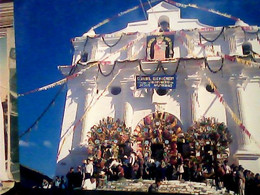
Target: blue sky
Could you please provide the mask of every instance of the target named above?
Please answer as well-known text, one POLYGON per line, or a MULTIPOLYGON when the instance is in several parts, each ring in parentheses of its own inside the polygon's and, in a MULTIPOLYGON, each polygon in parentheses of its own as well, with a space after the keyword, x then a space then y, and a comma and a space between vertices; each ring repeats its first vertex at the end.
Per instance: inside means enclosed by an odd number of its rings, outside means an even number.
MULTIPOLYGON (((15 0, 14 8, 15 14, 15 27, 18 81, 17 88, 19 93, 23 93, 49 84, 63 78, 62 74, 58 71, 57 66, 71 64, 72 54, 72 50, 70 39, 77 36, 80 36, 87 31, 93 26, 107 18, 109 18, 120 12, 139 4, 140 0, 72 0, 15 0)), ((56 157, 64 108, 66 90, 64 90, 55 101, 55 103, 32 131, 23 137, 20 141, 20 163, 52 177, 55 172, 56 157)), ((198 0, 190 1, 186 0, 179 3, 194 3, 201 7, 212 8, 221 12, 230 14, 241 19, 250 25, 256 25, 260 26, 260 18, 256 15, 259 13, 260 3, 256 1, 225 0, 221 1, 217 0, 206 1, 198 0)), ((19 129, 20 133, 26 130, 36 119, 43 111, 58 91, 60 86, 48 90, 27 95, 23 97, 19 97, 19 129)), ((183 18, 197 18, 203 23, 214 26, 222 26, 233 25, 234 21, 226 18, 191 8, 181 8, 183 18)), ((124 28, 128 22, 146 20, 141 8, 96 29, 96 33, 109 33, 124 28)), ((145 6, 146 11, 150 6, 145 6)))

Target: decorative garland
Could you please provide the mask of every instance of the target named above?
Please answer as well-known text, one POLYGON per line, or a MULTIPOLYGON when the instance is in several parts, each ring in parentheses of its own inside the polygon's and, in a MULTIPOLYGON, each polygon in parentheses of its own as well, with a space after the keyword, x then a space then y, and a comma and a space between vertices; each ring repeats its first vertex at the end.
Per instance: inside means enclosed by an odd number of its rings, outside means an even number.
POLYGON ((251 67, 260 68, 260 63, 258 62, 254 62, 247 60, 241 58, 237 56, 230 56, 233 57, 236 61, 238 63, 243 64, 251 67))
POLYGON ((239 126, 244 133, 255 142, 258 147, 260 148, 260 144, 252 137, 252 135, 244 125, 242 122, 231 109, 225 101, 223 97, 219 92, 217 89, 216 85, 214 84, 210 78, 207 78, 211 86, 211 88, 213 88, 215 93, 219 99, 219 101, 223 104, 226 109, 230 114, 235 123, 239 126))
POLYGON ((59 150, 57 154, 57 160, 59 156, 65 142, 67 137, 68 136, 73 132, 74 132, 80 123, 82 122, 86 115, 92 107, 104 94, 108 89, 113 82, 120 73, 122 70, 121 68, 117 73, 111 80, 106 87, 98 97, 97 96, 96 102, 95 102, 91 105, 90 105, 85 109, 83 114, 81 118, 75 123, 71 126, 70 126, 60 139, 61 144, 59 148, 59 150), (71 127, 72 127, 73 125, 73 128, 71 132, 71 127), (62 139, 62 143, 61 141, 62 139))
MULTIPOLYGON (((49 89, 59 85, 61 85, 67 82, 68 81, 73 79, 81 75, 86 71, 92 67, 97 65, 97 63, 93 62, 91 62, 87 64, 91 64, 88 67, 76 73, 71 74, 60 80, 50 84, 43 87, 32 90, 25 93, 19 94, 18 97, 20 96, 24 96, 32 93, 41 91, 49 89)), ((77 66, 71 66, 72 68, 77 66)))
POLYGON ((253 32, 251 32, 245 31, 247 30, 243 27, 240 28, 243 30, 243 31, 245 35, 245 39, 246 38, 246 34, 255 34, 257 38, 258 42, 259 40, 259 34, 260 30, 258 28, 257 31, 253 32))
POLYGON ((161 64, 161 68, 163 72, 166 76, 172 76, 176 74, 178 70, 180 64, 181 58, 179 58, 177 62, 177 65, 175 70, 173 74, 167 74, 167 73, 164 67, 163 66, 163 65, 160 61, 161 64))
POLYGON ((143 69, 141 64, 141 60, 138 60, 139 66, 140 69, 143 74, 147 76, 152 76, 153 75, 160 69, 161 65, 160 61, 158 61, 158 64, 155 70, 151 73, 146 73, 143 69))
POLYGON ((201 42, 201 38, 202 38, 208 42, 214 43, 212 42, 214 42, 221 36, 224 31, 225 27, 222 27, 222 29, 218 35, 216 36, 217 37, 212 40, 207 39, 206 37, 201 34, 201 32, 199 32, 200 44, 201 42))
POLYGON ((96 159, 122 158, 124 154, 124 148, 130 143, 132 147, 131 149, 136 153, 138 157, 147 159, 154 158, 159 161, 161 157, 167 162, 173 164, 177 164, 178 153, 182 152, 182 157, 186 157, 197 163, 209 163, 215 159, 222 161, 226 160, 229 155, 229 146, 232 142, 232 136, 224 123, 217 122, 215 118, 205 118, 195 123, 188 129, 187 133, 183 133, 179 122, 176 117, 166 112, 155 112, 142 119, 138 124, 135 130, 131 133, 130 129, 126 127, 124 122, 119 120, 115 121, 112 117, 100 120, 99 124, 92 126, 87 136, 88 138, 88 154, 93 156, 96 159), (157 150, 152 152, 153 145, 159 145, 163 146, 160 155, 156 154, 157 150), (184 144, 188 146, 187 150, 182 148, 184 144))
MULTIPOLYGON (((51 84, 47 85, 43 87, 32 90, 25 93, 20 94, 17 96, 23 96, 32 93, 49 89, 59 85, 61 85, 65 83, 69 80, 71 80, 79 76, 92 67, 97 65, 101 62, 104 62, 109 56, 100 61, 91 62, 83 63, 80 60, 76 63, 83 66, 90 65, 85 69, 84 69, 77 73, 70 75, 65 78, 51 84)), ((237 56, 230 56, 225 54, 221 54, 224 58, 229 60, 232 61, 237 60, 238 63, 241 63, 250 66, 260 68, 260 64, 259 63, 246 60, 238 58, 237 56)), ((134 44, 134 42, 140 40, 140 38, 137 39, 129 43, 124 47, 113 53, 113 54, 125 49, 134 44)), ((198 45, 204 49, 205 49, 205 45, 203 44, 198 43, 198 45)), ((183 31, 182 30, 182 34, 186 35, 187 34, 183 31)), ((218 54, 219 57, 221 55, 219 54, 218 54)), ((191 58, 189 59, 193 59, 195 58, 191 58)), ((155 71, 155 72, 156 73, 158 70, 155 71)), ((140 66, 140 61, 139 64, 140 66)), ((159 68, 158 66, 157 68, 159 68)), ((149 73, 148 75, 150 75, 149 73)))
POLYGON ((224 59, 225 58, 221 57, 221 65, 219 69, 217 70, 212 70, 210 66, 209 65, 208 60, 207 62, 207 58, 205 58, 204 62, 205 60, 205 66, 211 71, 209 72, 216 73, 217 73, 223 69, 224 63, 224 59))
POLYGON ((102 76, 103 75, 105 77, 107 77, 111 75, 114 70, 114 69, 116 65, 117 60, 116 62, 115 60, 113 66, 111 70, 108 74, 104 74, 102 70, 101 69, 101 63, 98 63, 98 72, 100 72, 102 76))
POLYGON ((79 63, 81 65, 90 65, 87 68, 80 71, 71 75, 67 76, 67 77, 60 80, 51 84, 47 85, 43 87, 32 90, 25 93, 20 94, 17 96, 23 96, 32 93, 40 91, 50 89, 48 88, 52 88, 58 85, 61 85, 65 83, 69 80, 71 80, 81 75, 86 71, 94 66, 98 65, 98 62, 103 62, 112 55, 113 55, 121 51, 126 49, 131 46, 136 42, 140 40, 144 36, 141 36, 136 39, 128 43, 123 47, 118 50, 109 56, 105 57, 105 58, 99 61, 93 62, 87 62, 83 64, 80 60, 76 63, 79 63))
POLYGON ((105 41, 104 36, 101 37, 103 41, 107 46, 111 48, 118 44, 122 38, 124 34, 121 34, 120 38, 114 43, 115 44, 110 45, 105 41))

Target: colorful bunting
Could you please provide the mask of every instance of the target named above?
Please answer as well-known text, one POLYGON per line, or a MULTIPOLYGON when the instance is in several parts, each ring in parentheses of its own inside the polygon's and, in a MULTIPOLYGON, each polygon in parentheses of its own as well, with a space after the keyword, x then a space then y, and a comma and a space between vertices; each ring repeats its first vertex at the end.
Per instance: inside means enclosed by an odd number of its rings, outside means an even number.
POLYGON ((170 0, 165 0, 165 1, 178 7, 186 8, 189 7, 202 10, 205 11, 215 14, 231 19, 236 21, 240 20, 240 19, 233 16, 229 14, 223 13, 220 12, 212 9, 209 9, 197 6, 196 4, 186 4, 180 3, 170 0))
POLYGON ((260 68, 260 63, 247 60, 237 57, 235 57, 235 58, 237 62, 238 63, 246 65, 250 67, 260 68))
POLYGON ((121 68, 108 84, 104 90, 102 92, 97 98, 95 102, 92 105, 92 100, 91 102, 85 110, 84 113, 80 119, 74 124, 73 128, 69 127, 67 131, 65 132, 61 138, 62 142, 62 143, 59 149, 57 157, 58 158, 60 153, 62 149, 66 139, 70 134, 76 130, 76 129, 81 123, 85 117, 86 115, 96 102, 101 98, 111 85, 113 82, 115 80, 122 70, 121 68))
MULTIPOLYGON (((118 17, 120 17, 135 10, 136 10, 143 5, 145 5, 149 3, 147 2, 148 3, 144 3, 137 6, 134 6, 134 7, 119 13, 110 18, 106 19, 94 26, 91 28, 95 29, 102 26, 107 23, 118 17)), ((161 0, 152 0, 149 2, 153 3, 161 0)))
POLYGON ((62 85, 61 87, 56 94, 52 100, 40 115, 35 121, 29 128, 19 135, 20 140, 24 135, 25 135, 30 132, 32 132, 30 131, 34 128, 37 128, 39 122, 42 118, 47 112, 49 109, 55 102, 57 98, 63 89, 64 89, 65 85, 62 85))
POLYGON ((220 94, 215 85, 210 78, 207 78, 211 86, 214 90, 215 93, 219 99, 219 101, 223 104, 226 109, 230 114, 235 123, 241 128, 244 133, 256 143, 256 145, 260 147, 260 144, 253 138, 251 133, 249 131, 244 125, 241 120, 240 120, 232 110, 225 101, 222 95, 220 94))

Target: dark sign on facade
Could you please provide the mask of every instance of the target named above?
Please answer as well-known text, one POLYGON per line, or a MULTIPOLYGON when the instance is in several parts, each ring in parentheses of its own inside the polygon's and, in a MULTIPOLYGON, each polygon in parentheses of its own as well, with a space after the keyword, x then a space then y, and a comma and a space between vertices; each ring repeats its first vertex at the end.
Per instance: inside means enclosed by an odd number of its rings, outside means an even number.
POLYGON ((137 89, 142 88, 153 88, 170 89, 175 89, 176 87, 176 75, 172 76, 136 76, 136 87, 137 89))

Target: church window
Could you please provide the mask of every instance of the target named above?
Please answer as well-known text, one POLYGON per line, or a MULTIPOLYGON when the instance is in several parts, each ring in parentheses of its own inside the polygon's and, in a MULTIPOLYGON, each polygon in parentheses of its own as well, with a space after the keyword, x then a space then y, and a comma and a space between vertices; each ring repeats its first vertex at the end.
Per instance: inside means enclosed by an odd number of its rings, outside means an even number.
POLYGON ((251 54, 252 50, 252 44, 248 42, 246 42, 242 44, 242 47, 243 55, 247 55, 251 54))
POLYGON ((111 87, 110 92, 112 93, 110 94, 117 95, 121 93, 121 87, 111 87))
POLYGON ((159 96, 163 96, 167 94, 168 92, 168 90, 166 89, 158 88, 157 90, 156 88, 156 92, 159 96))

